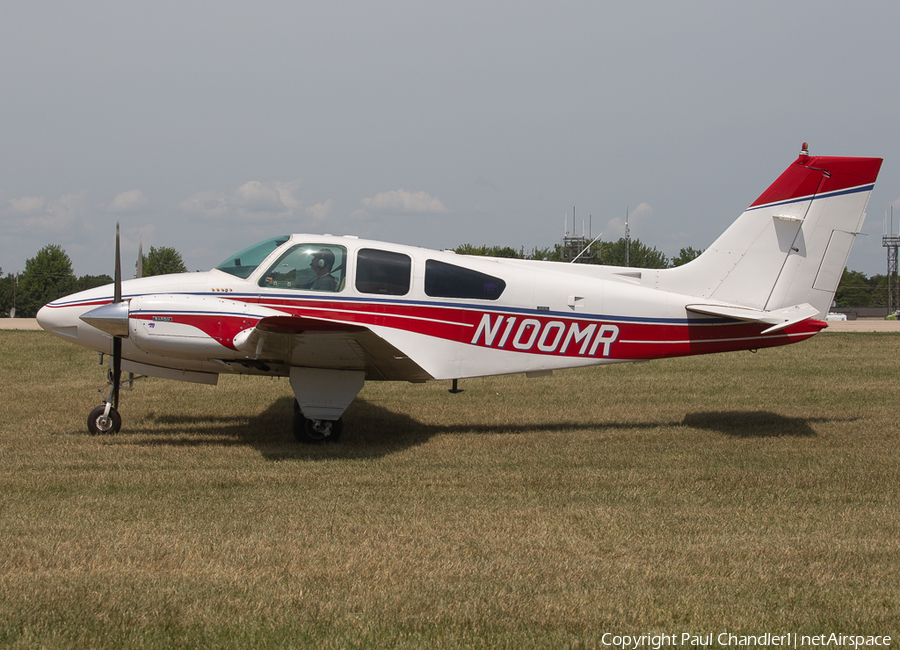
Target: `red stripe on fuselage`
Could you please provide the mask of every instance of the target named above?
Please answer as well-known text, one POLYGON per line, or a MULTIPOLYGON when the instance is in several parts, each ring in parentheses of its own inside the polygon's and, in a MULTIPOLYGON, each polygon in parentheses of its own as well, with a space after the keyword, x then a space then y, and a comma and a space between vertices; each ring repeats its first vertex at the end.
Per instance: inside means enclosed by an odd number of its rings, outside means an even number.
POLYGON ((298 315, 369 326, 381 326, 486 348, 534 354, 615 359, 651 359, 780 346, 808 338, 826 326, 823 322, 810 319, 769 334, 761 334, 770 325, 720 319, 689 319, 676 323, 646 321, 640 322, 612 317, 605 319, 581 319, 534 313, 518 313, 426 305, 318 300, 298 302, 287 299, 265 300, 260 304, 298 315))
MULTIPOLYGON (((263 301, 264 306, 284 311, 285 332, 290 329, 288 319, 299 316, 295 331, 327 330, 333 327, 307 327, 311 319, 361 326, 381 326, 483 348, 530 354, 611 360, 644 360, 781 346, 809 338, 826 326, 824 322, 809 319, 765 336, 761 333, 768 325, 727 320, 689 319, 677 323, 607 319, 580 319, 534 313, 518 313, 425 305, 325 300, 306 300, 275 299, 263 301)), ((131 317, 151 322, 159 320, 192 326, 229 349, 234 350, 233 339, 240 332, 259 323, 241 315, 167 312, 142 312, 131 317)))

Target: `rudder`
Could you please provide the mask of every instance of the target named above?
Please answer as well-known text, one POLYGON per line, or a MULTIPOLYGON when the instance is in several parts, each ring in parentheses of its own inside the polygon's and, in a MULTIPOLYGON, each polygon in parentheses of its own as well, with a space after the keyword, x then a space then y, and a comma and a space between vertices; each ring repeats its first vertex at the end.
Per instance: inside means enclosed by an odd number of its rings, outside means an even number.
POLYGON ((813 304, 823 316, 830 306, 853 242, 864 220, 866 206, 882 163, 881 158, 868 158, 809 156, 805 147, 797 159, 698 259, 670 271, 666 289, 754 309, 770 311, 805 303, 813 304))

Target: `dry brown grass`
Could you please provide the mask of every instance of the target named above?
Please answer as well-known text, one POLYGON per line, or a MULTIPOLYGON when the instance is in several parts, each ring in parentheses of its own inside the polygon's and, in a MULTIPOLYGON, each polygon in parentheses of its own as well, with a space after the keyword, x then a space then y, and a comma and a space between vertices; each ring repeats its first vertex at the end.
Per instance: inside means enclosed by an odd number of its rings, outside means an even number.
POLYGON ((789 348, 577 371, 531 380, 518 376, 463 381, 463 394, 449 395, 446 384, 369 384, 346 414, 345 438, 339 446, 298 447, 289 431, 291 397, 287 381, 226 376, 217 388, 148 380, 122 398, 123 433, 95 438, 81 433, 103 375, 93 355, 40 333, 0 332, 0 482, 0 643, 15 647, 244 647, 248 646, 445 647, 599 646, 602 633, 839 632, 900 634, 900 519, 895 360, 900 352, 898 335, 830 334, 789 348))

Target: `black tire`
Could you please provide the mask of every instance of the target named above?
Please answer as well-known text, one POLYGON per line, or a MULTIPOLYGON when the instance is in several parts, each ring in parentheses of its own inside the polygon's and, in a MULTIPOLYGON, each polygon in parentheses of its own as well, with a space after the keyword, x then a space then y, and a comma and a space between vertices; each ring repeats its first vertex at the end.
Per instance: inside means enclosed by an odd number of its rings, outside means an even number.
POLYGON ((305 418, 298 408, 294 412, 292 423, 292 429, 296 440, 301 443, 306 444, 315 444, 319 445, 338 441, 340 437, 343 427, 342 418, 335 421, 325 420, 313 420, 305 418))
POLYGON ((108 416, 105 415, 106 405, 100 405, 92 410, 89 415, 87 421, 88 431, 93 435, 115 434, 119 432, 121 427, 121 417, 115 408, 110 408, 108 416))

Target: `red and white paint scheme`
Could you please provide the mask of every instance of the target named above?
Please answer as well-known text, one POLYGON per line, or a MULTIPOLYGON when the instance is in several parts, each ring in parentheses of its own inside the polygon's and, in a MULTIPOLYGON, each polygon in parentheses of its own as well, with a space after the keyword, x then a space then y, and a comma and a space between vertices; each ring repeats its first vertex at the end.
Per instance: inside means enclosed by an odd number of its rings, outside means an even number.
MULTIPOLYGON (((37 315, 40 326, 62 338, 120 359, 122 371, 213 384, 221 372, 288 376, 297 399, 294 428, 299 439, 314 442, 334 439, 340 432, 340 417, 367 380, 427 381, 513 373, 546 374, 556 369, 779 346, 807 339, 826 327, 825 320, 882 162, 879 158, 809 156, 805 143, 799 157, 702 255, 684 266, 662 270, 475 257, 343 236, 296 235, 273 238, 237 253, 209 272, 134 279, 71 295, 44 306, 37 315)), ((119 428, 115 404, 96 408, 88 425, 96 432, 119 428)))

